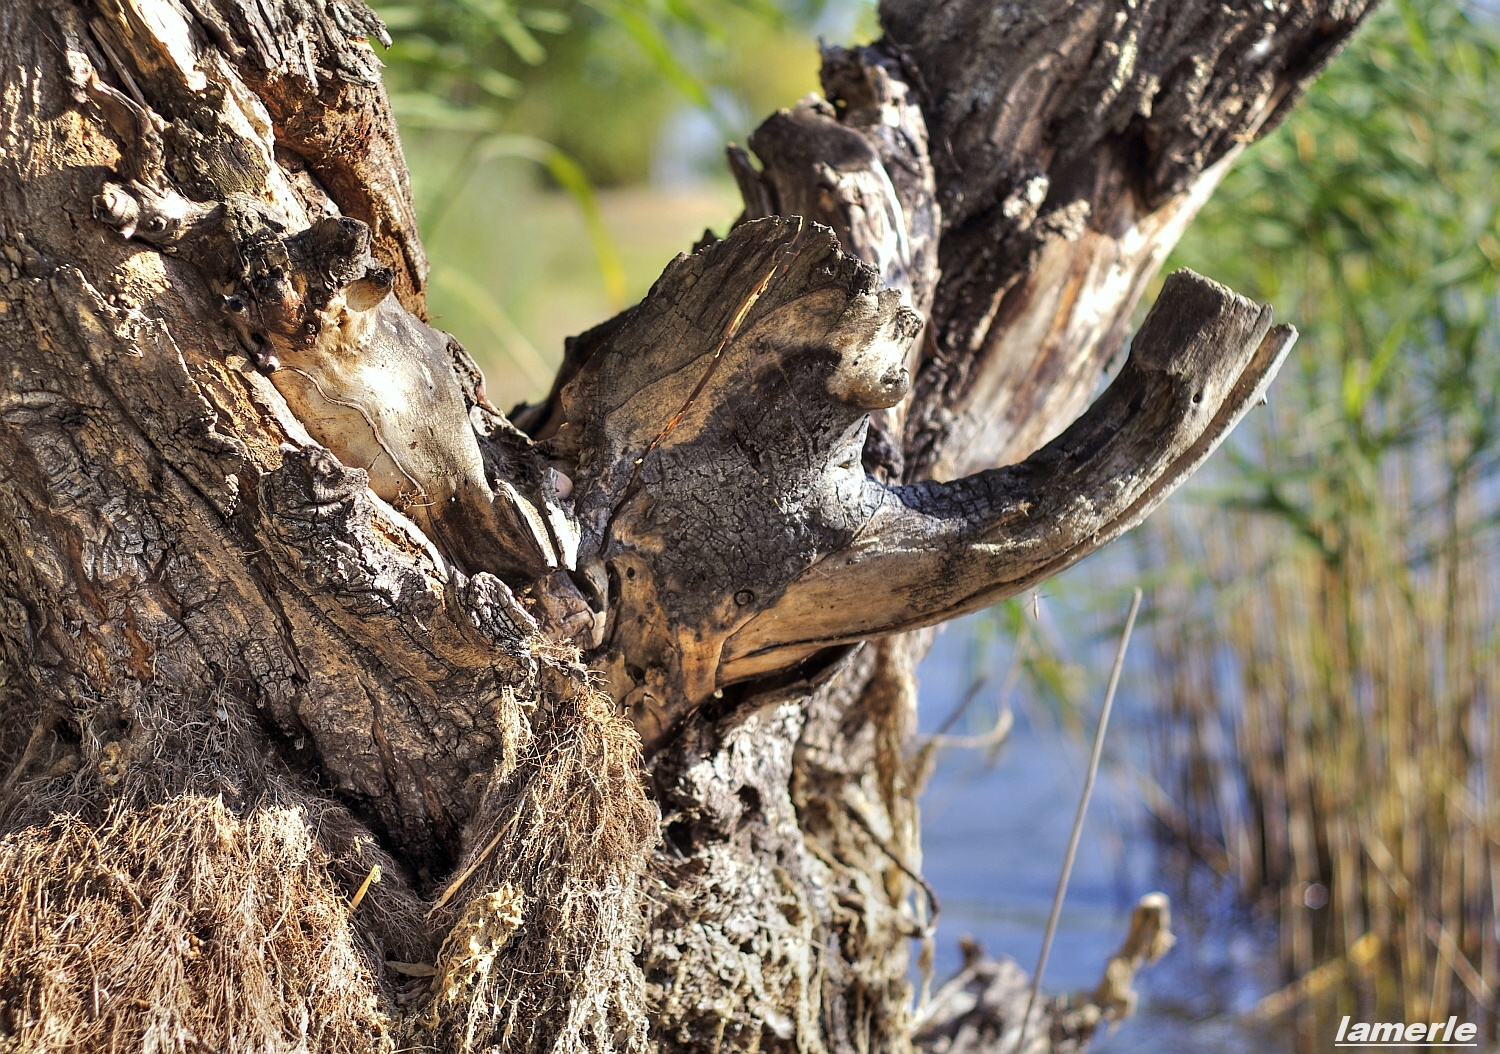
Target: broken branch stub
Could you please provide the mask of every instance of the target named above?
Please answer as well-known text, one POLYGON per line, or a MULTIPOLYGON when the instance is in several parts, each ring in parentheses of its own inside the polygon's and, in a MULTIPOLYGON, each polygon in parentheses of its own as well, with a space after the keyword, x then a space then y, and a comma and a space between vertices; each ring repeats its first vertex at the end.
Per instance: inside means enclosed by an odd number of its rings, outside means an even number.
POLYGON ((907 392, 906 352, 921 323, 897 292, 880 289, 875 272, 841 250, 831 229, 800 219, 771 218, 744 223, 727 239, 672 263, 643 303, 609 326, 556 398, 544 449, 576 471, 575 503, 582 531, 578 570, 592 580, 607 581, 612 603, 600 661, 616 698, 626 702, 648 739, 656 740, 722 683, 718 671, 721 644, 823 553, 848 546, 866 514, 860 504, 866 478, 860 462, 868 412, 895 403, 907 392))
POLYGON ((1023 462, 947 483, 927 482, 891 489, 869 481, 865 503, 874 509, 849 547, 829 553, 783 590, 781 598, 727 642, 720 661, 723 683, 745 679, 835 645, 932 624, 970 612, 1016 594, 1064 570, 1137 524, 1195 470, 1264 393, 1297 336, 1291 325, 1271 327, 1271 312, 1186 269, 1172 274, 1137 337, 1125 366, 1101 398, 1057 439, 1023 462))
POLYGON ((1169 278, 1120 375, 1093 407, 1058 439, 1022 463, 954 481, 889 488, 868 476, 859 461, 870 412, 898 402, 907 388, 906 352, 921 323, 898 294, 879 290, 874 271, 842 251, 831 229, 797 219, 772 218, 744 223, 725 240, 672 264, 643 303, 596 335, 554 402, 545 451, 576 466, 581 572, 607 582, 612 604, 598 660, 650 749, 707 698, 733 683, 787 671, 826 649, 942 621, 1014 594, 1058 572, 1136 524, 1199 464, 1261 395, 1296 337, 1291 326, 1272 327, 1270 311, 1188 271, 1169 278))
MULTIPOLYGON (((748 139, 762 167, 757 171, 746 152, 733 145, 728 152, 729 166, 739 185, 745 205, 741 221, 776 215, 801 216, 832 227, 842 248, 875 269, 884 285, 904 294, 910 306, 927 318, 938 281, 938 240, 941 223, 924 115, 896 60, 876 47, 850 49, 827 47, 822 50, 822 80, 827 99, 809 95, 792 108, 772 114, 748 139)), ((882 481, 901 479, 906 465, 902 441, 909 398, 871 413, 862 458, 865 468, 882 481)), ((914 375, 921 361, 923 341, 916 341, 908 352, 907 368, 914 375)))

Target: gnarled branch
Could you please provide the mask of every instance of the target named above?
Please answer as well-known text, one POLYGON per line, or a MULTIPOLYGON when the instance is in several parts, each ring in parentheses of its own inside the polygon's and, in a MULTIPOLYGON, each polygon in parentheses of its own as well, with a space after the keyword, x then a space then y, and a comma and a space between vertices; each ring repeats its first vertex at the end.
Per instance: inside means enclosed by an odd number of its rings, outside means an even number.
POLYGON ((604 659, 616 697, 625 700, 650 747, 709 695, 739 681, 783 671, 826 648, 933 623, 982 607, 1053 575, 1136 524, 1199 464, 1262 395, 1296 335, 1290 326, 1271 328, 1270 312, 1189 271, 1169 278, 1120 375, 1084 417, 1027 462, 951 482, 889 487, 869 477, 859 460, 871 412, 904 396, 906 353, 919 323, 893 292, 876 293, 876 273, 843 253, 828 228, 795 220, 760 220, 737 227, 729 239, 671 266, 646 301, 608 334, 561 393, 548 453, 577 465, 582 565, 598 564, 612 591, 604 659), (753 295, 723 298, 724 289, 748 289, 753 295))

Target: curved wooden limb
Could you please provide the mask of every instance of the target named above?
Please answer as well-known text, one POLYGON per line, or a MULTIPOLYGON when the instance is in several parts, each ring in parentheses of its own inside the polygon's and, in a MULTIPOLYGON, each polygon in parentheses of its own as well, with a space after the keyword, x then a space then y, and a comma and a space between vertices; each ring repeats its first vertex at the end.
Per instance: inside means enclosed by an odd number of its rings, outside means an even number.
POLYGON ((724 640, 823 553, 848 545, 865 516, 860 458, 869 412, 898 402, 907 389, 906 354, 921 322, 896 291, 881 289, 875 272, 841 251, 831 229, 800 219, 770 218, 743 223, 729 238, 672 263, 646 300, 595 338, 597 345, 556 398, 556 418, 543 452, 573 468, 575 505, 582 530, 578 565, 581 576, 607 590, 610 616, 602 659, 614 695, 635 711, 639 725, 659 737, 718 687, 719 648, 724 640))
POLYGON ((1271 312, 1190 271, 1171 276, 1119 376, 1088 413, 1051 444, 1022 463, 957 480, 889 488, 868 476, 859 458, 870 414, 905 395, 905 355, 919 324, 896 292, 877 290, 874 271, 843 253, 829 228, 796 219, 745 222, 729 238, 671 266, 646 301, 607 334, 557 399, 560 422, 545 451, 577 466, 581 572, 606 584, 612 616, 597 660, 651 748, 704 700, 735 682, 781 673, 825 649, 937 622, 992 603, 1057 573, 1139 522, 1196 468, 1264 392, 1296 336, 1291 326, 1271 327, 1271 312))
POLYGON ((823 556, 785 589, 778 603, 761 612, 725 643, 719 675, 721 684, 752 677, 834 645, 928 625, 987 606, 1053 576, 1139 523, 1197 468, 1251 407, 1258 404, 1297 336, 1293 326, 1271 326, 1271 312, 1188 270, 1172 274, 1135 341, 1129 359, 1106 393, 1061 436, 1024 462, 946 483, 929 482, 891 489, 867 482, 865 501, 876 508, 850 546, 823 556))

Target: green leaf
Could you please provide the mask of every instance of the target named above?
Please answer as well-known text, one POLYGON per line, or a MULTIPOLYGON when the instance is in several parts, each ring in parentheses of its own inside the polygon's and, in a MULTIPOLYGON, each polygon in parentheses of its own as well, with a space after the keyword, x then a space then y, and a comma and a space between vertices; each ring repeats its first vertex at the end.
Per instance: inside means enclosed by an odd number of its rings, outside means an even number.
POLYGON ((496 124, 496 115, 486 110, 454 106, 439 96, 425 91, 392 92, 390 96, 392 107, 403 128, 407 128, 455 132, 484 133, 492 131, 496 124))
POLYGON ((520 11, 518 17, 523 24, 540 32, 559 34, 566 32, 572 26, 572 19, 564 12, 552 9, 527 8, 520 11))
POLYGON ((494 69, 480 69, 475 76, 476 83, 488 93, 499 98, 512 99, 517 98, 522 94, 523 88, 521 82, 494 69))
POLYGON ((703 83, 677 59, 670 43, 661 29, 634 0, 587 0, 588 5, 614 21, 624 30, 653 64, 660 75, 683 95, 718 119, 711 100, 703 83))
POLYGON ((379 16, 389 30, 396 31, 414 28, 422 24, 425 16, 422 10, 416 7, 408 6, 382 6, 379 11, 379 16))

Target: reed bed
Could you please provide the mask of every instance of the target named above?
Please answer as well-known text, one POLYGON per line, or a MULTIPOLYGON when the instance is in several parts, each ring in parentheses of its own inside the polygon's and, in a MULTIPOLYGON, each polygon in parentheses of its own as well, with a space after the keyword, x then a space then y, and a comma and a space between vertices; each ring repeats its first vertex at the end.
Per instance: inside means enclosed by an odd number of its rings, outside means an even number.
MULTIPOLYGON (((1168 838, 1194 848, 1200 861, 1233 881, 1245 900, 1279 917, 1280 955, 1290 982, 1331 963, 1304 1003, 1305 1029, 1315 1036, 1335 1013, 1430 1022, 1453 1013, 1477 1022, 1492 1015, 1500 968, 1495 921, 1500 878, 1500 708, 1493 705, 1500 664, 1495 645, 1494 545, 1467 538, 1426 569, 1393 559, 1393 549, 1353 525, 1335 562, 1289 540, 1278 524, 1261 519, 1229 518, 1193 510, 1154 532, 1146 547, 1156 568, 1192 565, 1197 575, 1160 577, 1153 598, 1156 610, 1183 613, 1155 627, 1150 663, 1162 711, 1154 768, 1176 812, 1162 825, 1168 838), (1203 592, 1214 582, 1229 596, 1206 610, 1203 592), (1247 561, 1259 571, 1246 581, 1247 561)), ((1267 1011, 1293 1008, 1286 1001, 1271 1002, 1267 1011)))
POLYGON ((1456 1013, 1493 1039, 1500 968, 1495 909, 1500 890, 1500 252, 1500 130, 1492 111, 1500 92, 1500 27, 1479 5, 1398 0, 1376 16, 1285 127, 1251 152, 1187 236, 1179 259, 1262 299, 1303 329, 1303 341, 1262 409, 1189 493, 1142 533, 1139 548, 1156 615, 1149 664, 1161 711, 1150 797, 1166 838, 1233 883, 1247 903, 1277 916, 1287 989, 1261 1005, 1262 1016, 1295 1015, 1303 1049, 1327 1049, 1335 1018, 1431 1021, 1456 1013))

